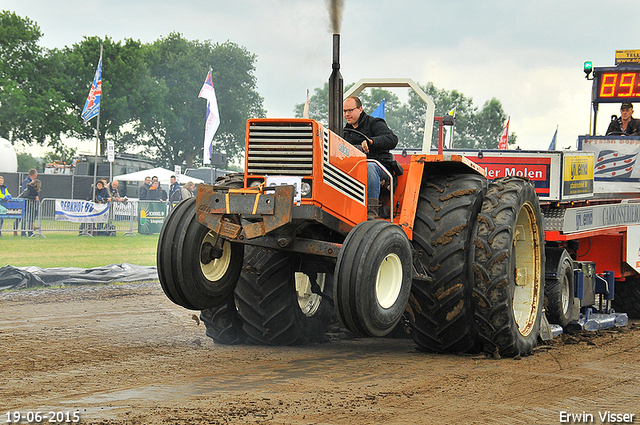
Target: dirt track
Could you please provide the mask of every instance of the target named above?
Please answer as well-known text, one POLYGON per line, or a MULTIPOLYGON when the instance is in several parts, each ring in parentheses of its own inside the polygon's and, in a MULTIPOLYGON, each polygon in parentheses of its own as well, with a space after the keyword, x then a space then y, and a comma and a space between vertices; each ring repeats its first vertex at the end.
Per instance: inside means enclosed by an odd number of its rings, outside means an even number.
POLYGON ((296 424, 400 424, 425 423, 503 424, 518 423, 554 424, 561 423, 561 412, 593 414, 593 423, 602 423, 597 412, 634 413, 634 423, 640 423, 640 323, 635 322, 628 328, 594 334, 566 336, 519 360, 486 358, 482 356, 435 355, 417 352, 412 340, 374 339, 335 339, 324 344, 302 347, 217 346, 205 334, 204 326, 191 318, 193 313, 174 305, 164 296, 158 282, 117 286, 35 290, 0 294, 0 370, 2 374, 0 422, 7 421, 6 411, 33 412, 80 411, 81 423, 106 424, 185 424, 250 423, 296 424))

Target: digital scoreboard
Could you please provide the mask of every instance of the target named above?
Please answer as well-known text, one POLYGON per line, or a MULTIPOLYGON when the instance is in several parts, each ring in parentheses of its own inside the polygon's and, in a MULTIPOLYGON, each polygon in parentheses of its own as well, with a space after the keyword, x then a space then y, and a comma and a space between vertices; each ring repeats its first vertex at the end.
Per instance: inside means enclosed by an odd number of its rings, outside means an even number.
POLYGON ((640 67, 624 67, 598 68, 594 69, 594 80, 593 101, 597 103, 618 102, 631 102, 640 101, 640 67))

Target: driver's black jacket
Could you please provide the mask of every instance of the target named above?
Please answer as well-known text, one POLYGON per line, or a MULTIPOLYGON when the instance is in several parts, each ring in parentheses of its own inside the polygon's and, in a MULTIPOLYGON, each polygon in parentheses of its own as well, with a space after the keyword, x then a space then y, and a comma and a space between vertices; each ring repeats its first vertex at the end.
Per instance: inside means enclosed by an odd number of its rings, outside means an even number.
POLYGON ((640 119, 631 118, 629 122, 625 131, 622 130, 622 120, 619 116, 618 118, 611 121, 607 130, 606 135, 613 133, 617 133, 629 135, 640 135, 640 119))
POLYGON ((387 168, 391 169, 390 166, 394 159, 393 155, 389 151, 397 146, 398 138, 387 125, 384 119, 373 117, 362 112, 359 118, 357 128, 353 132, 354 127, 350 124, 346 124, 344 134, 344 139, 353 145, 360 146, 365 139, 362 135, 356 132, 361 132, 374 142, 369 146, 369 152, 366 158, 377 160, 387 168))

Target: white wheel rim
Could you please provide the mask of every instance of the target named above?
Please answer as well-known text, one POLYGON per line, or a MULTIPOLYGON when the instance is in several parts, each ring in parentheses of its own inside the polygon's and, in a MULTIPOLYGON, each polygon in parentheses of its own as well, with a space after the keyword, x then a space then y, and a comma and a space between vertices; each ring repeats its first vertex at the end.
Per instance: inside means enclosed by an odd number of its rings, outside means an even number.
POLYGON ((562 310, 563 314, 567 315, 569 309, 570 293, 570 281, 564 274, 562 277, 561 299, 562 305, 562 310))
POLYGON ((384 259, 380 265, 378 270, 376 282, 376 298, 379 304, 382 308, 387 309, 393 306, 397 300, 401 290, 403 277, 402 263, 399 257, 393 253, 389 253, 384 259))
MULTIPOLYGON (((299 272, 295 272, 295 280, 298 303, 301 310, 307 317, 311 317, 315 315, 319 308, 323 300, 322 296, 312 292, 311 281, 305 273, 299 272)), ((317 276, 316 281, 321 291, 324 291, 325 281, 326 275, 323 273, 318 273, 317 276)))
MULTIPOLYGON (((231 257, 231 246, 229 242, 225 240, 222 248, 223 252, 221 257, 213 260, 206 264, 205 264, 199 259, 202 272, 206 279, 212 282, 218 281, 222 278, 229 268, 231 257)), ((218 236, 215 232, 209 231, 203 240, 200 249, 207 243, 215 246, 218 236)), ((202 258, 200 253, 199 258, 202 258)))
POLYGON ((532 332, 536 322, 540 300, 539 296, 542 282, 541 267, 540 225, 536 220, 533 206, 526 202, 518 213, 514 235, 515 275, 515 285, 512 303, 514 318, 520 334, 526 337, 532 332))

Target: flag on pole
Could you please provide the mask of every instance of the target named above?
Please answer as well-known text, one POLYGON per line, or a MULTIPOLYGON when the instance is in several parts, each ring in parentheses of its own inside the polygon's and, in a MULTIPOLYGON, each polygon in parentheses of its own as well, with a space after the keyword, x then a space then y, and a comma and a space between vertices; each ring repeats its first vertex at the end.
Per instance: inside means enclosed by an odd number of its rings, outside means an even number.
POLYGON ((212 141, 215 134, 220 123, 220 119, 217 101, 211 75, 211 70, 210 70, 203 85, 198 97, 203 98, 207 100, 206 121, 204 143, 204 155, 203 164, 211 164, 212 146, 212 141))
POLYGON ((304 119, 308 119, 309 117, 309 89, 307 89, 307 95, 306 100, 303 111, 303 117, 304 119))
POLYGON ((502 134, 499 141, 498 148, 498 149, 505 150, 507 149, 508 141, 508 131, 510 120, 510 118, 509 118, 502 134))
POLYGON ((98 115, 100 107, 101 92, 102 88, 102 83, 101 79, 102 75, 102 58, 100 58, 87 100, 86 100, 81 116, 85 123, 94 117, 98 115))
POLYGON ((383 99, 379 106, 370 114, 371 117, 375 117, 385 119, 385 100, 383 99))
MULTIPOLYGON (((453 131, 453 126, 445 126, 444 129, 445 133, 444 144, 444 148, 449 149, 451 148, 452 139, 453 131)), ((455 118, 455 108, 447 114, 455 118)))
POLYGON ((558 126, 557 126, 551 142, 548 148, 548 150, 556 150, 556 141, 558 129, 558 126))

